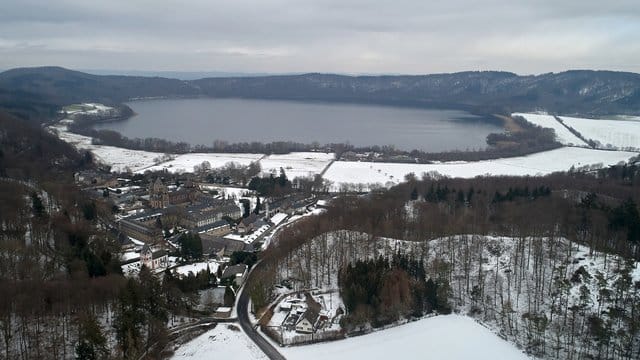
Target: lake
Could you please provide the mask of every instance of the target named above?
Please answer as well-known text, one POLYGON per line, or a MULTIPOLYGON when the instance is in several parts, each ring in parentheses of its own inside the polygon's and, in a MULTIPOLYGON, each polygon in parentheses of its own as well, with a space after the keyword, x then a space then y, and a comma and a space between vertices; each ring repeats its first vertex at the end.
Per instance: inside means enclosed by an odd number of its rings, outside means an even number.
POLYGON ((486 118, 475 116, 463 111, 392 107, 372 105, 264 100, 199 98, 195 99, 165 99, 136 101, 127 103, 138 114, 125 121, 107 123, 96 125, 96 129, 111 129, 131 138, 155 137, 175 141, 184 141, 194 145, 210 145, 216 140, 223 140, 229 143, 240 142, 254 142, 291 141, 305 143, 347 143, 358 146, 391 145, 404 150, 418 149, 430 152, 481 149, 486 147, 486 136, 493 132, 502 132, 502 128, 488 122, 486 118))

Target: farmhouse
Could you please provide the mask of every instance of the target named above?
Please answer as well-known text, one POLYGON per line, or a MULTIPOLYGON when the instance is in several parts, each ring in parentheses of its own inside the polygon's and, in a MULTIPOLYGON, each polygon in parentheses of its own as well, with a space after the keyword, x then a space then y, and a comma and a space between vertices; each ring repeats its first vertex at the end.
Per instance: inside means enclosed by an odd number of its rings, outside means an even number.
POLYGON ((314 327, 319 316, 320 312, 322 308, 321 304, 315 301, 309 293, 305 294, 307 308, 304 314, 300 318, 296 324, 295 328, 296 332, 303 333, 313 333, 315 328, 314 327))
POLYGON ((302 315, 297 323, 295 328, 296 332, 303 333, 314 333, 314 325, 318 317, 318 310, 312 307, 308 307, 306 312, 302 315))

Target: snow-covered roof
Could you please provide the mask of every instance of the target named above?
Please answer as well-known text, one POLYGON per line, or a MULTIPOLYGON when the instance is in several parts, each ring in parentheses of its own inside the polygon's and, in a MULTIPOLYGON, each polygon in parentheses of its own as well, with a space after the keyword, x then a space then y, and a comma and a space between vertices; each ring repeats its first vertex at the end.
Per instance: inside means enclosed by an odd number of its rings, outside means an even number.
POLYGON ((270 218, 270 221, 275 225, 277 225, 286 219, 288 215, 285 213, 278 213, 276 214, 270 218))

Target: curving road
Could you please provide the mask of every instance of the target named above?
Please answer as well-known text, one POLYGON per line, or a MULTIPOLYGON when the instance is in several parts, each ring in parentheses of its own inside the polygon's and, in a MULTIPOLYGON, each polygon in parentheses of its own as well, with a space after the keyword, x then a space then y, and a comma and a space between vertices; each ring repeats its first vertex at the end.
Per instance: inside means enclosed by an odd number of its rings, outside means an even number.
MULTIPOLYGON (((271 343, 261 336, 254 327, 253 327, 249 318, 248 310, 249 296, 243 286, 240 291, 236 309, 237 313, 238 321, 243 330, 256 345, 272 360, 286 360, 271 343)), ((251 276, 250 272, 249 276, 251 276)))

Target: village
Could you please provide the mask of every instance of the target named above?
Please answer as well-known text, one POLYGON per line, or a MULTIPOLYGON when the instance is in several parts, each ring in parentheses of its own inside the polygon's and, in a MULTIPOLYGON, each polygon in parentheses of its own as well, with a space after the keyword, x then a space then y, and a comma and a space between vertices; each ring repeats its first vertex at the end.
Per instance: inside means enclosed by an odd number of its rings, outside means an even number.
MULTIPOLYGON (((166 172, 131 174, 91 170, 77 173, 74 178, 87 194, 106 203, 114 217, 101 219, 104 226, 118 241, 121 251, 121 265, 124 276, 136 277, 143 267, 160 278, 169 272, 172 277, 186 281, 204 276, 213 280, 198 288, 198 303, 193 306, 200 314, 224 318, 232 317, 235 297, 255 262, 256 254, 267 247, 276 228, 303 216, 321 211, 327 200, 297 189, 272 196, 264 195, 227 177, 214 177, 204 172, 173 174, 166 172)), ((296 341, 306 341, 309 334, 338 330, 341 311, 330 306, 330 299, 303 294, 282 287, 284 296, 278 306, 278 314, 269 323, 280 320, 277 333, 285 336, 281 343, 291 343, 295 334, 303 336, 296 341)), ((334 302, 340 307, 339 295, 333 294, 334 302)))

